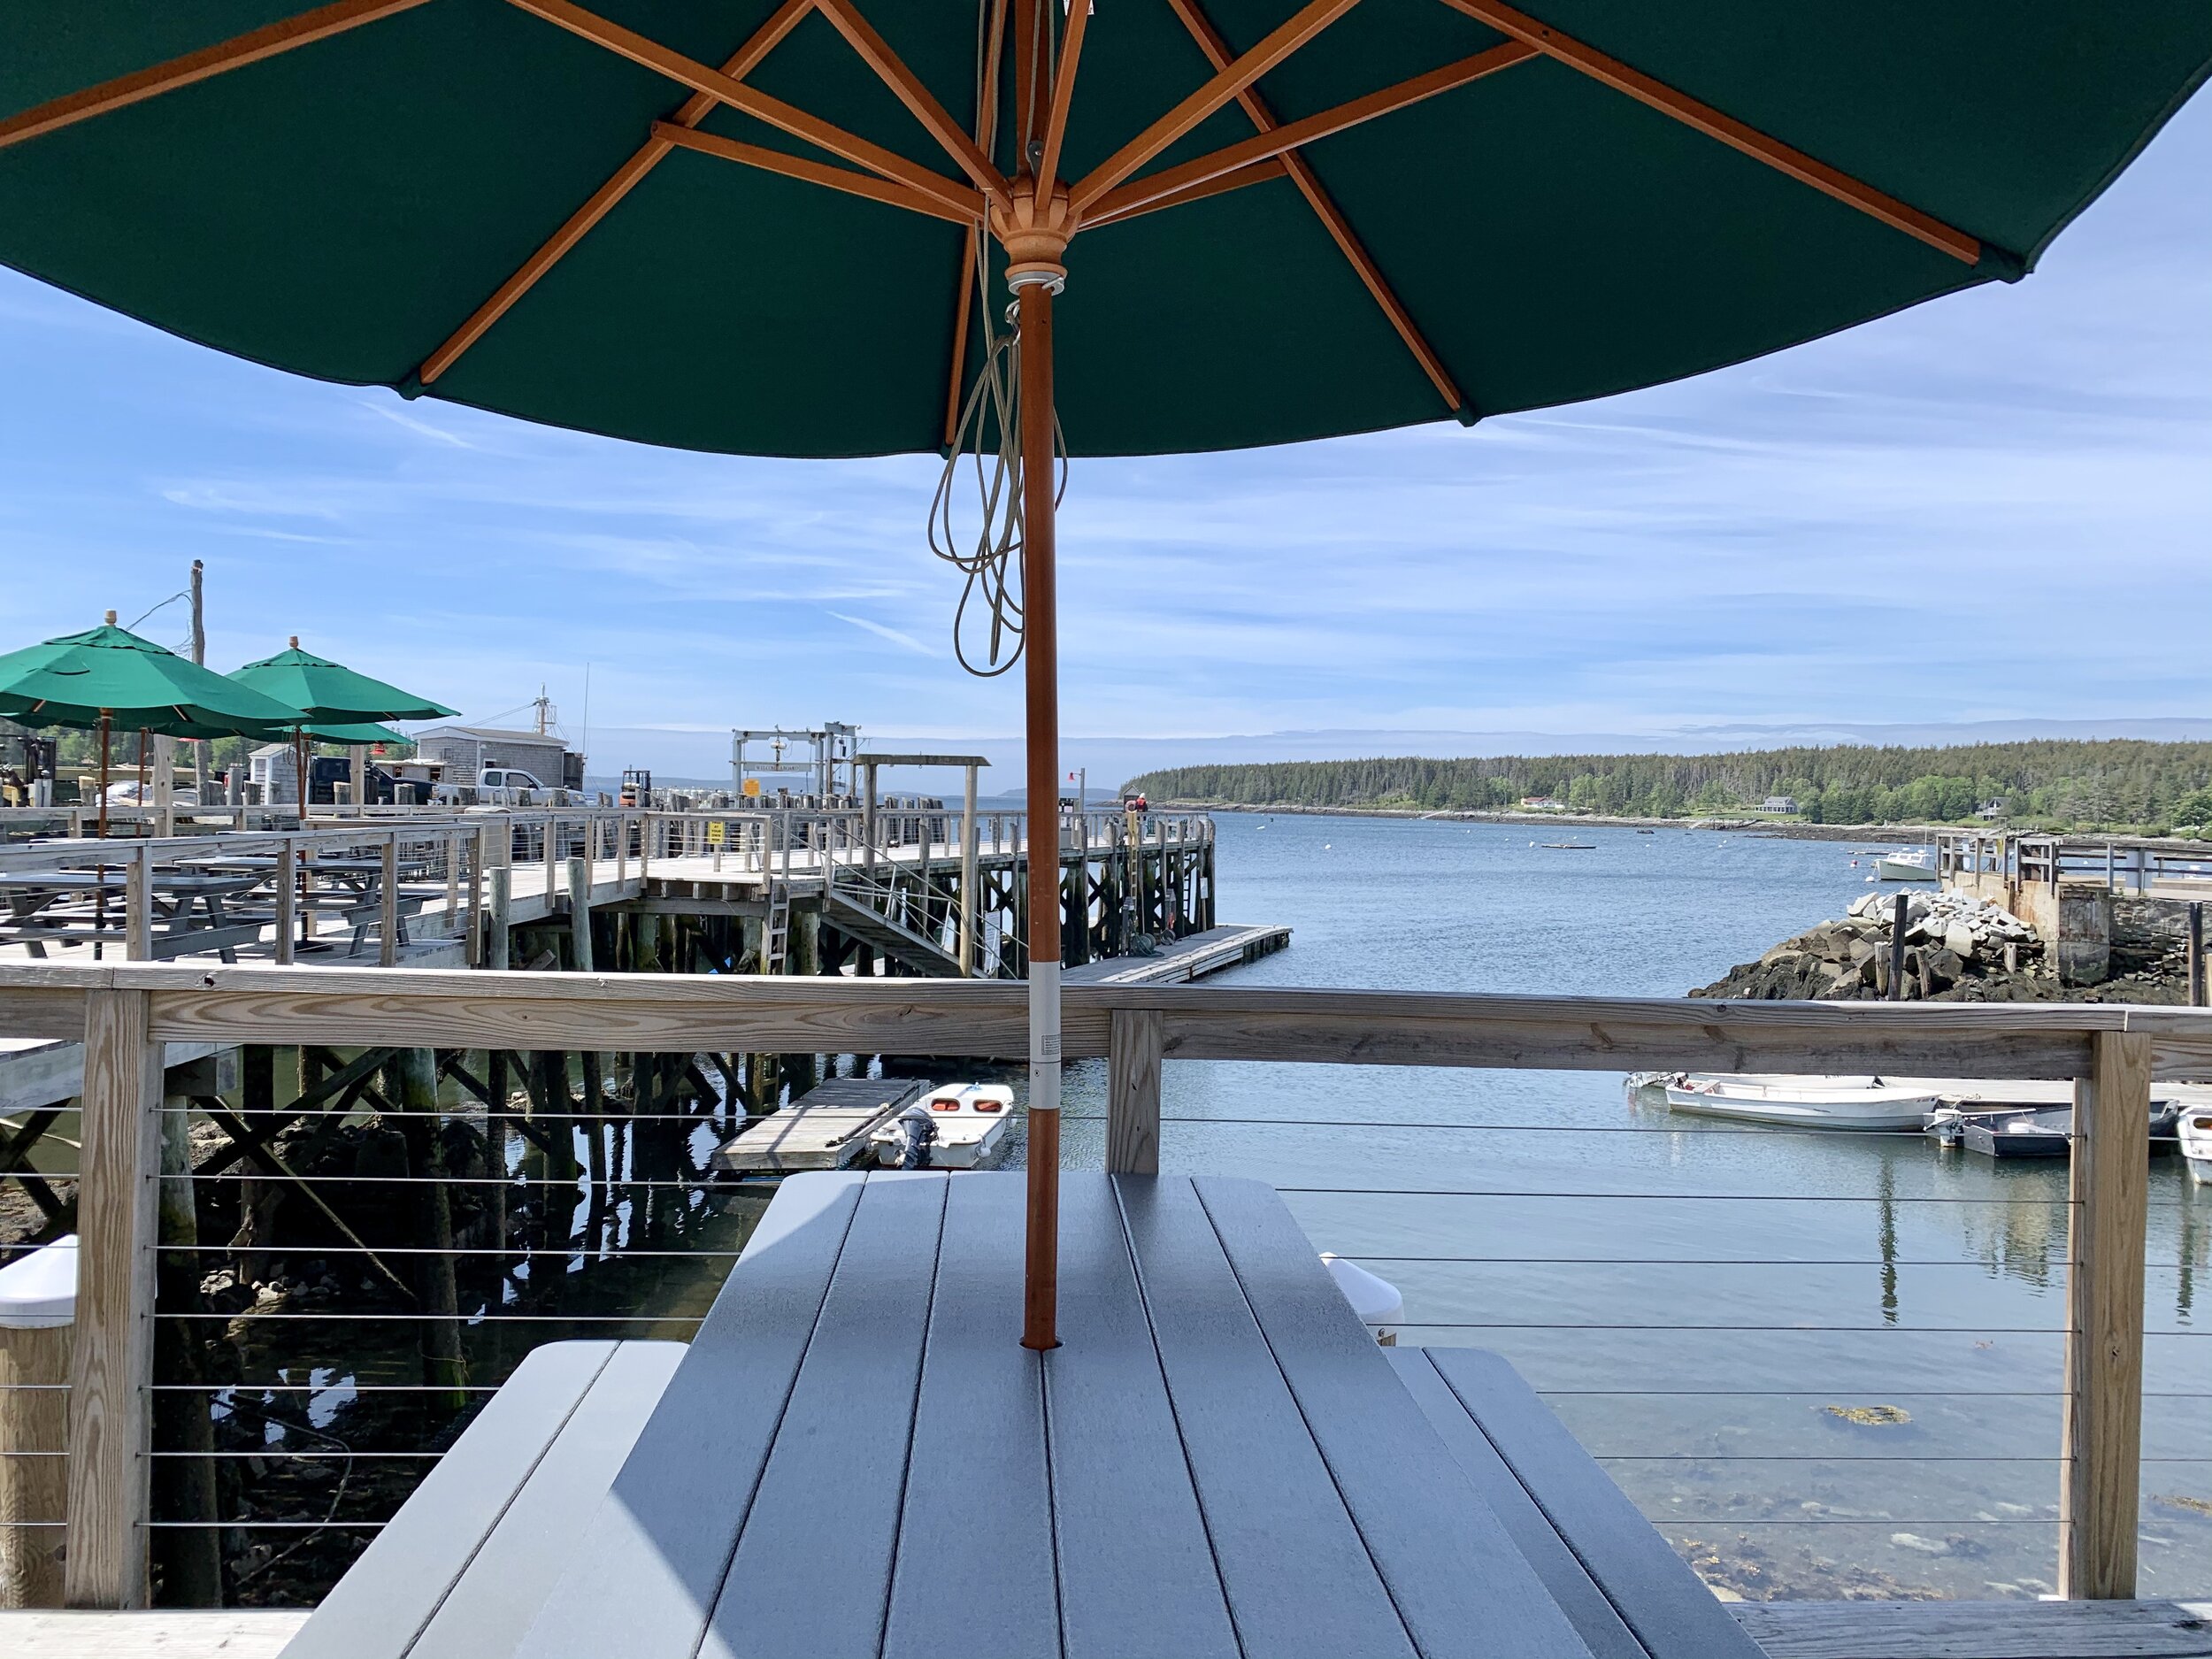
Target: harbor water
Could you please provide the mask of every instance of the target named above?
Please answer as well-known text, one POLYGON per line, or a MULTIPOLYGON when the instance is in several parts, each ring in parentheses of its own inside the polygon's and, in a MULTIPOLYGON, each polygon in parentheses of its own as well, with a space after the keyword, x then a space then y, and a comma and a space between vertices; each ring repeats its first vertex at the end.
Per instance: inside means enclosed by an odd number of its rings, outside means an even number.
MULTIPOLYGON (((1317 1247, 1356 1258, 1403 1289, 1409 1342, 1489 1347, 1509 1356, 1642 1508, 1718 1587, 1753 1598, 1873 1595, 2033 1596, 2055 1586, 2066 1182, 2064 1162, 1998 1164, 1907 1135, 1784 1131, 1681 1115, 1626 1099, 1622 1075, 1182 1062, 1164 1068, 1163 1168, 1252 1176, 1279 1184, 1317 1247)), ((1215 983, 1676 997, 1843 908, 1868 887, 1846 844, 1706 832, 1575 827, 1589 851, 1545 849, 1562 835, 1524 826, 1397 819, 1222 814, 1220 915, 1294 926, 1293 946, 1215 983)), ((2212 1330, 2196 1305, 2212 1262, 2212 1187, 2192 1188, 2178 1157, 2159 1157, 2151 1179, 2141 1593, 2201 1593, 2212 1581, 2212 1330)), ((1068 1084, 1069 1158, 1095 1166, 1102 1153, 1103 1063, 1086 1063, 1068 1084)))

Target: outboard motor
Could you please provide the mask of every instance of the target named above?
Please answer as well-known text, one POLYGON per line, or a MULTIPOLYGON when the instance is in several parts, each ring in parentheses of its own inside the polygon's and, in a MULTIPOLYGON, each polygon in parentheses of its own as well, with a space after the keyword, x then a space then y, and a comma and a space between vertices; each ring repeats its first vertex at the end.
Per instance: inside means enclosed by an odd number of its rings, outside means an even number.
POLYGON ((938 1130, 931 1113, 924 1103, 918 1102, 905 1108, 894 1121, 900 1134, 897 1167, 902 1170, 925 1170, 931 1166, 932 1150, 938 1138, 938 1130))

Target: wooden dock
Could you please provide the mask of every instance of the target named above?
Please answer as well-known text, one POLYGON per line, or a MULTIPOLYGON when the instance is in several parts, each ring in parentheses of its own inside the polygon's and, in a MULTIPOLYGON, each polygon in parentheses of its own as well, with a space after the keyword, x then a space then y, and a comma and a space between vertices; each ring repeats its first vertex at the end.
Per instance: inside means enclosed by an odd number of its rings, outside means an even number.
POLYGON ((1292 930, 1286 926, 1225 925, 1164 943, 1150 956, 1108 957, 1064 970, 1063 983, 1129 986, 1185 983, 1255 961, 1288 947, 1292 930))
POLYGON ((924 1085, 920 1079, 863 1078, 828 1079, 783 1109, 757 1118, 712 1155, 711 1168, 732 1174, 776 1174, 843 1169, 864 1155, 872 1132, 921 1094, 924 1085))

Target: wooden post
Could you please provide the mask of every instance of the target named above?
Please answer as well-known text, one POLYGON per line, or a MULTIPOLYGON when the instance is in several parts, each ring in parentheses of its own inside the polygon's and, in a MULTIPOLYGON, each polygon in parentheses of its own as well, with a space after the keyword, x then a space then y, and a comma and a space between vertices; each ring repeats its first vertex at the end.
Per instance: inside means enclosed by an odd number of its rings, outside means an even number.
POLYGON ((70 1365, 70 1447, 65 1600, 71 1608, 143 1608, 149 1599, 146 1540, 153 1334, 155 1203, 163 1078, 162 1048, 149 1039, 149 994, 134 990, 93 989, 87 992, 79 1200, 80 1256, 76 1325, 70 1365))
POLYGON ((298 850, 296 842, 288 836, 280 843, 275 876, 275 924, 274 960, 278 965, 292 965, 296 960, 299 870, 298 850))
POLYGON ((68 1461, 59 1455, 68 1446, 68 1378, 73 1326, 62 1325, 0 1328, 0 1609, 52 1608, 62 1605, 65 1531, 60 1525, 66 1511, 68 1461))
POLYGON ((430 1253, 417 1256, 417 1294, 422 1313, 431 1316, 419 1323, 422 1382, 434 1392, 426 1397, 448 1411, 466 1409, 466 1365, 462 1345, 446 1164, 437 1114, 437 1068, 434 1049, 400 1049, 393 1064, 410 1149, 410 1174, 424 1178, 413 1189, 417 1195, 416 1242, 430 1253))
POLYGON ((1025 707, 1030 1047, 1024 1346, 1041 1350, 1056 1347, 1056 1270, 1061 1064, 1056 622, 1054 421, 1053 300, 1065 277, 1018 265, 1009 271, 1017 292, 1019 339, 1019 403, 1024 523, 1022 558, 1025 707))
POLYGON ((465 922, 465 934, 466 964, 472 969, 484 966, 486 948, 483 907, 483 887, 488 843, 489 829, 480 826, 472 836, 465 833, 456 845, 456 856, 466 850, 469 868, 465 922))
POLYGON ((977 812, 978 770, 972 764, 964 769, 960 853, 960 904, 958 952, 960 970, 964 977, 975 972, 978 865, 978 833, 977 812))
POLYGON ((127 961, 147 961, 152 958, 151 898, 150 847, 142 843, 134 849, 126 869, 125 943, 127 961))
POLYGON ((2203 905, 2201 901, 2192 901, 2188 903, 2186 933, 2188 1001, 2191 1006, 2201 1007, 2206 1005, 2206 995, 2203 932, 2203 905))
POLYGON ((2099 1032, 2093 1038, 2093 1073, 2076 1082, 2071 1148, 2060 1534, 2059 1591, 2067 1599, 2131 1599, 2136 1594, 2147 1223, 2148 1112, 2154 1040, 2143 1033, 2099 1032))
POLYGON ((1158 1169, 1162 1050, 1164 1043, 1164 1017, 1153 1010, 1115 1010, 1110 1015, 1106 1169, 1110 1172, 1156 1175, 1158 1169))
MULTIPOLYGON (((165 1448, 188 1455, 159 1460, 151 1471, 151 1499, 168 1520, 190 1523, 150 1535, 150 1552, 160 1570, 164 1606, 212 1608, 221 1605, 221 1534, 213 1525, 219 1517, 214 1439, 201 1340, 208 1326, 193 1318, 156 1321, 152 1374, 167 1383, 188 1386, 151 1395, 150 1425, 165 1448)), ((168 1073, 160 1114, 157 1209, 156 1309, 187 1315, 206 1311, 201 1294, 196 1183, 191 1178, 190 1086, 181 1071, 168 1073)), ((209 1059, 190 1068, 206 1074, 205 1090, 213 1092, 215 1064, 209 1059)))
POLYGON ((595 970, 591 932, 589 866, 583 858, 571 858, 566 863, 566 887, 570 908, 570 926, 575 970, 589 973, 595 970))
POLYGON ((153 831, 157 837, 166 839, 173 836, 175 807, 174 778, 175 738, 156 734, 152 741, 151 783, 155 817, 153 831))
POLYGON ((389 967, 396 964, 398 949, 398 879, 397 831, 388 832, 380 849, 380 966, 389 967))
POLYGON ((1888 1000, 1904 1000, 1906 979, 1905 968, 1908 895, 1901 890, 1893 895, 1887 988, 1888 1000))
POLYGON ((494 971, 507 971, 511 965, 511 868, 503 864, 488 872, 488 918, 487 943, 488 966, 494 971))

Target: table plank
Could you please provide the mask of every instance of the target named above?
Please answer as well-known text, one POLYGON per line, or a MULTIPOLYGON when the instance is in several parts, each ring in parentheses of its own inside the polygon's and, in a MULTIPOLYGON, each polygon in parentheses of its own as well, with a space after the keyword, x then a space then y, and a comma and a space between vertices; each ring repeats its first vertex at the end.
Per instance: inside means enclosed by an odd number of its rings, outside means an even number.
POLYGON ((1648 1659, 1646 1651, 1443 1379, 1423 1348, 1400 1348, 1390 1350, 1389 1360, 1448 1448, 1597 1659, 1648 1659))
POLYGON ((602 1501, 687 1350, 680 1342, 636 1340, 619 1344, 411 1648, 408 1659, 484 1659, 513 1652, 580 1545, 583 1522, 602 1501))
POLYGON ((1647 1648, 1663 1659, 1686 1655, 1724 1659, 1763 1659, 1760 1649, 1506 1361, 1494 1353, 1472 1348, 1432 1349, 1433 1366, 1647 1648))
POLYGON ((1245 1659, 1340 1659, 1344 1654, 1414 1659, 1414 1648, 1187 1177, 1125 1179, 1118 1190, 1138 1275, 1182 1440, 1245 1659))
POLYGON ((736 1264, 608 1495, 586 1527, 580 1550, 518 1650, 524 1659, 595 1659, 617 1652, 628 1659, 692 1659, 754 1496, 829 1286, 862 1189, 839 1185, 801 1218, 736 1264))
POLYGON ((1024 1178, 1017 1173, 964 1174, 949 1186, 883 1653, 886 1659, 964 1659, 999 1655, 1045 1659, 1061 1654, 1040 1357, 1019 1346, 1024 1249, 1024 1178))
POLYGON ((855 1213, 795 1386, 699 1651, 702 1659, 876 1658, 882 1641, 909 1448, 947 1193, 944 1178, 864 1185, 855 1213))
POLYGON ((587 1340, 549 1344, 530 1353, 402 1509, 326 1597, 316 1613, 283 1649, 284 1659, 396 1659, 425 1627, 616 1351, 612 1341, 587 1340))
POLYGON ((1048 1432, 1061 1585, 1062 1632, 1068 1659, 1236 1659, 1238 1646, 1133 1274, 1118 1207, 1105 1180, 1090 1177, 1066 1179, 1061 1192, 1058 1325, 1063 1346, 1044 1356, 1048 1432))
MULTIPOLYGON (((1193 1184, 1395 1604, 1425 1659, 1588 1659, 1589 1651, 1451 1455, 1333 1282, 1276 1192, 1259 1181, 1201 1177, 1193 1184)), ((1685 1648, 1662 1659, 1701 1659, 1701 1651, 1685 1648)))

